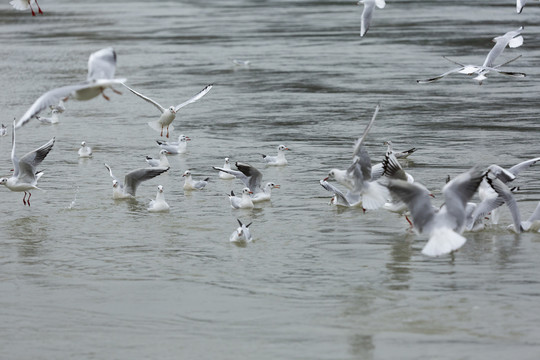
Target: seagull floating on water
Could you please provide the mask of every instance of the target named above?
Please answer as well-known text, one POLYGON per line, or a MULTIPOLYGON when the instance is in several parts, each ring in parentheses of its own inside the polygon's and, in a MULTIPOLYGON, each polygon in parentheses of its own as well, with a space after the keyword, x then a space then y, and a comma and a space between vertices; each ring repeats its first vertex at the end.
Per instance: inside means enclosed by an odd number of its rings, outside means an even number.
POLYGON ((364 8, 361 17, 361 25, 360 36, 362 37, 366 34, 369 29, 371 22, 375 6, 382 9, 386 6, 385 0, 359 0, 358 5, 363 4, 364 8))
POLYGON ((262 191, 252 195, 252 202, 255 203, 266 201, 269 201, 271 198, 271 190, 274 189, 279 189, 281 185, 277 185, 273 182, 269 182, 265 184, 265 185, 262 189, 262 191))
MULTIPOLYGON (((235 176, 229 173, 222 171, 221 170, 218 174, 219 178, 222 179, 226 180, 230 180, 235 178, 235 176)), ((230 160, 227 156, 224 161, 224 164, 222 168, 226 170, 231 170, 230 164, 230 160)))
POLYGON ((230 242, 244 243, 248 242, 252 242, 252 236, 250 232, 249 227, 252 223, 245 225, 238 219, 237 220, 240 226, 231 234, 230 239, 229 237, 230 242))
POLYGON ((285 151, 289 151, 290 149, 284 145, 279 145, 277 148, 277 156, 269 156, 262 154, 263 159, 266 164, 269 165, 279 166, 286 165, 288 163, 285 157, 285 151))
POLYGON ((58 116, 59 112, 57 109, 53 109, 51 113, 51 117, 41 117, 37 115, 34 117, 43 124, 56 124, 59 122, 59 118, 58 116))
POLYGON ((58 104, 62 100, 66 101, 69 97, 78 100, 89 100, 101 94, 106 100, 110 100, 108 96, 104 93, 105 89, 110 88, 116 93, 120 93, 111 86, 124 83, 127 79, 115 79, 114 75, 116 68, 116 54, 112 47, 102 49, 91 54, 88 61, 88 74, 86 80, 78 84, 65 86, 48 91, 39 97, 19 120, 16 125, 16 129, 26 124, 30 119, 49 106, 58 104))
POLYGON ((151 212, 164 212, 169 211, 170 207, 166 201, 164 195, 163 191, 163 187, 162 185, 158 185, 158 189, 155 200, 151 200, 149 204, 148 211, 151 212))
POLYGON ((14 170, 13 175, 9 178, 0 178, 0 184, 6 186, 9 190, 17 192, 24 192, 23 200, 23 204, 30 206, 30 199, 31 195, 30 191, 35 189, 42 190, 37 187, 37 182, 43 174, 43 172, 36 172, 36 167, 40 165, 41 163, 52 149, 55 141, 54 137, 41 147, 26 154, 22 158, 18 159, 15 153, 16 148, 15 127, 15 122, 13 122, 12 137, 12 145, 11 158, 14 170))
POLYGON ((110 175, 113 180, 113 199, 118 199, 135 198, 137 187, 144 181, 149 180, 169 170, 169 168, 142 168, 134 170, 125 175, 124 183, 122 183, 114 176, 110 167, 106 164, 104 164, 108 170, 110 175))
POLYGON ((190 138, 182 134, 179 137, 177 142, 169 142, 158 140, 156 140, 157 144, 163 149, 166 150, 168 154, 182 154, 187 152, 187 141, 188 141, 192 140, 190 138))
POLYGON ((165 137, 169 138, 169 131, 173 131, 174 127, 170 125, 176 117, 176 113, 183 107, 187 105, 197 101, 210 91, 213 86, 213 84, 208 85, 202 90, 194 96, 182 103, 176 106, 171 106, 166 109, 157 102, 146 96, 136 91, 124 84, 123 84, 126 88, 139 97, 155 106, 159 110, 161 114, 160 118, 157 121, 149 122, 149 126, 158 131, 160 131, 161 136, 163 136, 163 129, 166 128, 167 132, 165 137))
POLYGON ((254 206, 250 195, 254 193, 247 187, 242 190, 242 194, 241 197, 235 196, 234 192, 232 190, 229 196, 230 203, 232 208, 237 209, 252 209, 254 206))
POLYGON ((78 150, 78 154, 80 158, 88 158, 92 156, 92 151, 91 147, 87 146, 86 142, 82 140, 80 149, 78 150))
POLYGON ((149 156, 146 156, 145 161, 152 167, 170 167, 170 164, 166 155, 168 154, 167 150, 163 149, 161 149, 159 153, 159 159, 155 159, 149 156))
POLYGON ((203 190, 208 183, 209 179, 209 177, 208 177, 203 180, 195 180, 192 178, 192 174, 190 170, 186 170, 181 177, 185 177, 185 181, 183 187, 184 190, 203 190))
POLYGON ((13 8, 17 10, 24 11, 30 9, 31 11, 32 16, 36 16, 36 15, 32 7, 32 3, 36 5, 38 9, 39 14, 43 14, 43 12, 39 6, 37 0, 13 0, 9 2, 13 7, 13 8))

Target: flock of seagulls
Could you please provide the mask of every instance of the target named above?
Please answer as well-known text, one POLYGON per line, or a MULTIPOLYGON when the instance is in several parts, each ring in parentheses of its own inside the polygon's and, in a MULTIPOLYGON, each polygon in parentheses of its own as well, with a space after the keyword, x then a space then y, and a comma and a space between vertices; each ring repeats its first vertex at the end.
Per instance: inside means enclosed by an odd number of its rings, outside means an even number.
MULTIPOLYGON (((498 221, 498 209, 506 204, 511 213, 513 222, 508 228, 516 232, 540 230, 540 204, 527 220, 523 222, 514 193, 516 189, 508 186, 519 173, 539 161, 540 157, 528 160, 507 169, 494 164, 485 169, 476 166, 448 181, 442 189, 444 204, 437 208, 432 203, 432 193, 404 170, 400 162, 415 152, 416 148, 398 152, 394 150, 391 140, 383 142, 387 147, 383 162, 373 164, 364 143, 380 109, 379 104, 364 131, 354 144, 350 165, 345 169, 331 169, 319 185, 332 194, 330 204, 339 207, 358 207, 366 211, 385 209, 404 216, 415 232, 428 235, 428 240, 421 253, 429 256, 441 256, 457 250, 465 244, 464 232, 482 229, 488 216, 495 225, 498 221), (480 200, 477 204, 471 201, 477 192, 480 200)), ((39 96, 18 121, 13 121, 11 158, 13 165, 13 176, 1 178, 0 183, 12 191, 24 193, 23 204, 30 206, 31 191, 40 188, 36 185, 44 173, 37 169, 56 143, 54 138, 19 159, 16 155, 16 130, 34 118, 45 124, 59 123, 59 114, 65 111, 65 104, 69 99, 85 101, 101 96, 110 101, 106 90, 121 94, 115 87, 123 87, 160 110, 160 118, 147 124, 168 139, 174 128, 172 124, 181 108, 202 99, 212 88, 214 84, 209 84, 192 97, 176 106, 163 107, 158 102, 126 85, 126 78, 115 78, 117 54, 110 46, 89 55, 87 78, 83 81, 50 90, 39 96), (47 108, 51 108, 51 118, 37 115, 47 108)), ((232 169, 229 157, 225 158, 223 167, 213 166, 221 180, 238 179, 244 186, 238 196, 232 191, 227 195, 232 209, 253 209, 256 203, 270 200, 272 190, 281 187, 273 182, 262 183, 263 174, 251 164, 235 162, 236 170, 232 169)), ((141 183, 169 171, 168 155, 186 153, 189 138, 182 133, 175 142, 156 140, 160 148, 159 160, 146 156, 147 167, 128 172, 122 182, 114 176, 110 166, 104 164, 112 179, 114 199, 133 199, 141 183)), ((440 80, 451 74, 475 75, 474 79, 481 85, 490 72, 516 77, 526 77, 522 72, 502 71, 501 67, 517 60, 520 56, 495 66, 495 61, 507 47, 516 48, 523 44, 522 27, 493 38, 495 44, 481 65, 467 65, 445 58, 459 66, 437 76, 417 81, 422 84, 440 80)), ((383 9, 386 4, 384 0, 360 0, 364 7, 362 14, 360 36, 365 36, 369 29, 375 8, 383 9)), ((284 166, 288 164, 285 153, 291 149, 279 144, 276 155, 262 155, 262 162, 268 166, 284 166)), ((165 198, 163 186, 159 185, 155 199, 150 200, 148 212, 165 212, 171 209, 165 198)), ((200 180, 193 179, 191 170, 183 172, 185 191, 201 191, 209 184, 210 177, 200 180)), ((240 226, 231 234, 230 241, 247 243, 253 240, 249 227, 237 219, 240 226)), ((32 5, 36 5, 39 13, 43 13, 36 0, 11 0, 11 5, 18 10, 30 10, 35 15, 32 5)), ((78 152, 80 158, 92 157, 92 149, 83 141, 78 152)), ((527 0, 516 0, 516 10, 520 14, 527 0)), ((0 136, 7 135, 7 127, 2 123, 0 136)), ((237 61, 235 65, 248 65, 237 61)))

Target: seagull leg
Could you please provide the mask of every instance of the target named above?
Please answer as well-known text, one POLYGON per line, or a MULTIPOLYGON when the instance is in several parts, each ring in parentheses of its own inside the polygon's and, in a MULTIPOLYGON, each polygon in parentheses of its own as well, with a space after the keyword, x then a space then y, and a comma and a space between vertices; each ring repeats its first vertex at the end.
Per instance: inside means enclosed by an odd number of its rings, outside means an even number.
POLYGON ((43 13, 41 9, 42 8, 40 8, 38 3, 37 0, 35 0, 35 3, 38 8, 39 13, 43 15, 43 13))
POLYGON ((103 97, 104 98, 108 101, 110 101, 110 98, 104 93, 103 88, 101 92, 101 93, 103 97))
POLYGON ((32 15, 32 16, 36 16, 36 15, 34 11, 30 2, 30 0, 28 3, 30 7, 32 15))
POLYGON ((413 228, 413 224, 410 220, 406 214, 405 217, 411 228, 413 228))
POLYGON ((117 90, 112 87, 110 87, 113 92, 117 94, 122 95, 122 92, 117 90))
POLYGON ((25 198, 27 194, 28 193, 24 192, 23 199, 22 200, 24 205, 26 205, 26 201, 25 198))
POLYGON ((169 126, 167 126, 167 133, 166 137, 169 138, 169 126))
POLYGON ((27 205, 30 206, 30 200, 31 194, 32 193, 28 192, 29 195, 27 199, 27 205))
POLYGON ((163 125, 161 128, 161 133, 160 135, 162 138, 163 134, 163 125))

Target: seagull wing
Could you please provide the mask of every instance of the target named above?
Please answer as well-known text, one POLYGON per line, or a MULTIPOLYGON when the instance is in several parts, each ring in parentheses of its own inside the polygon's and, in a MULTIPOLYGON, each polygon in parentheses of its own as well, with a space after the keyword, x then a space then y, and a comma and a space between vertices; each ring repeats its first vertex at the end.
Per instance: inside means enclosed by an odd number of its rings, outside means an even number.
POLYGON ((423 186, 417 183, 411 183, 401 180, 390 180, 388 186, 389 191, 407 205, 413 219, 414 227, 421 233, 426 226, 431 222, 432 222, 435 215, 435 210, 431 203, 429 196, 429 191, 423 186))
POLYGON ((169 167, 163 168, 156 167, 154 168, 143 168, 131 171, 130 173, 126 174, 124 181, 125 186, 124 191, 125 193, 130 195, 135 196, 137 189, 141 182, 151 179, 169 170, 169 167))
POLYGON ((31 183, 35 178, 36 167, 41 163, 52 149, 55 141, 55 137, 48 141, 48 142, 37 149, 30 152, 21 157, 19 161, 19 179, 27 178, 24 182, 31 183))
POLYGON ((261 172, 254 167, 248 164, 236 162, 235 164, 239 171, 240 171, 247 177, 248 181, 247 187, 255 194, 261 191, 261 185, 263 176, 261 172))
POLYGON ((116 66, 116 54, 112 47, 108 47, 100 50, 93 53, 89 56, 88 65, 88 73, 87 78, 88 80, 101 79, 111 79, 114 77, 116 66))
POLYGON ((378 104, 375 109, 374 113, 370 121, 364 130, 364 131, 361 137, 357 139, 353 148, 353 161, 355 161, 358 156, 358 154, 363 143, 367 135, 371 129, 373 125, 380 108, 380 104, 378 104))
POLYGON ((127 84, 122 83, 122 85, 128 89, 130 91, 144 100, 155 106, 162 114, 165 110, 159 103, 152 99, 134 90, 126 85, 127 84))
POLYGON ((440 75, 430 78, 421 80, 417 80, 417 83, 421 83, 420 84, 433 82, 441 79, 451 74, 460 72, 460 71, 464 69, 464 67, 459 67, 461 68, 456 68, 448 71, 440 75))
POLYGON ((202 90, 194 96, 186 101, 180 104, 175 107, 175 111, 177 111, 181 108, 200 99, 201 98, 209 92, 213 86, 213 84, 209 84, 211 85, 208 85, 202 90))
POLYGON ((460 174, 445 185, 442 190, 445 198, 445 205, 447 213, 450 217, 448 220, 455 224, 454 230, 460 229, 463 225, 466 219, 466 205, 476 192, 484 176, 483 172, 478 167, 473 167, 473 168, 464 173, 460 174))

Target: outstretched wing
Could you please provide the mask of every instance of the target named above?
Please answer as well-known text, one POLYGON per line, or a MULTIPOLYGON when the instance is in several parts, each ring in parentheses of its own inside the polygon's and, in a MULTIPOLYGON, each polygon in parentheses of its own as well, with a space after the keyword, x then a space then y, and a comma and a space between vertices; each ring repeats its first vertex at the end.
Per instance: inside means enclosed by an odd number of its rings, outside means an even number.
POLYGON ((200 99, 201 98, 209 92, 213 86, 213 84, 209 84, 202 90, 194 96, 186 101, 180 104, 175 107, 175 111, 177 111, 181 108, 200 99))
POLYGON ((55 141, 54 137, 43 145, 37 149, 30 152, 21 157, 19 161, 19 179, 27 178, 28 179, 35 179, 36 168, 45 158, 52 149, 55 141))
POLYGON ((448 71, 440 75, 430 78, 421 80, 417 80, 417 83, 421 83, 420 84, 433 82, 441 79, 447 76, 448 75, 455 73, 457 73, 464 69, 464 67, 459 67, 461 68, 456 68, 448 71))
POLYGON ((93 53, 89 56, 88 65, 88 71, 87 80, 104 79, 111 79, 114 77, 116 66, 116 54, 112 47, 108 47, 100 50, 93 53))
POLYGON ((124 189, 125 193, 130 195, 135 196, 137 188, 141 182, 151 179, 169 170, 169 167, 165 168, 156 167, 154 168, 143 168, 131 171, 130 173, 126 174, 124 182, 124 189))
POLYGON ((144 100, 155 106, 162 114, 165 110, 159 103, 152 99, 134 90, 126 85, 127 84, 122 83, 122 85, 128 89, 130 91, 144 100))
POLYGON ((247 178, 248 182, 247 187, 255 194, 261 191, 261 185, 263 176, 261 172, 251 165, 237 162, 235 164, 239 171, 241 171, 247 178))
POLYGON ((401 180, 390 180, 388 186, 389 191, 407 205, 413 219, 414 227, 421 233, 426 225, 431 222, 435 214, 435 210, 431 203, 429 196, 429 191, 422 185, 401 180))

